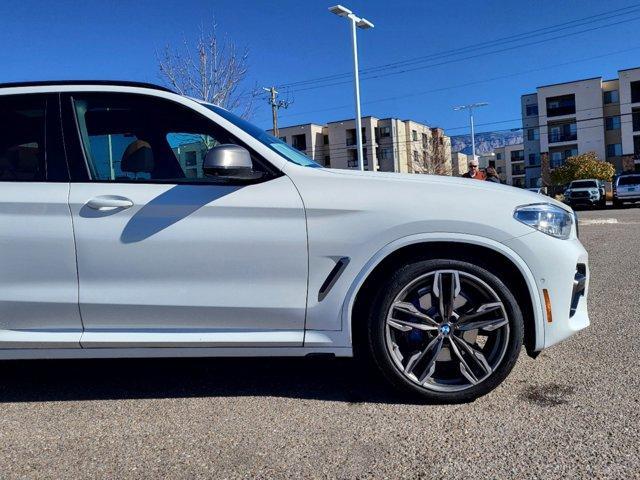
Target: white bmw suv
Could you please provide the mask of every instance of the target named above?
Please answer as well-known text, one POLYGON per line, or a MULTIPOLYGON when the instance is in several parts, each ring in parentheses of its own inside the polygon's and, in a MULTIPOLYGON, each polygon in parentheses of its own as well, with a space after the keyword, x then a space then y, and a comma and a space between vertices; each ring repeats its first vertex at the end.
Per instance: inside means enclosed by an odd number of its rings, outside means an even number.
POLYGON ((531 357, 589 325, 586 299, 588 284, 587 253, 578 239, 575 215, 566 205, 524 190, 491 183, 445 177, 324 169, 295 149, 224 110, 145 83, 83 81, 0 85, 0 359, 121 357, 358 355, 371 361, 394 386, 432 401, 456 402, 473 399, 493 389, 510 373, 523 344, 531 357))

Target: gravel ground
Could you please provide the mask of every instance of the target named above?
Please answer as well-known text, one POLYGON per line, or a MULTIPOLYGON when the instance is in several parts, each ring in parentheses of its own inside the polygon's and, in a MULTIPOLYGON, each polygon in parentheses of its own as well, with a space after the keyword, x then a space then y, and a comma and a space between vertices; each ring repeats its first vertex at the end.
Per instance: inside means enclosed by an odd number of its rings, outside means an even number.
POLYGON ((314 477, 337 478, 370 477, 397 478, 639 478, 640 414, 640 323, 640 208, 581 212, 581 237, 591 256, 590 328, 532 360, 523 353, 511 376, 496 391, 470 404, 430 406, 409 403, 359 375, 354 361, 309 359, 238 360, 222 359, 175 360, 25 361, 0 363, 0 478, 124 478, 179 478, 314 477))

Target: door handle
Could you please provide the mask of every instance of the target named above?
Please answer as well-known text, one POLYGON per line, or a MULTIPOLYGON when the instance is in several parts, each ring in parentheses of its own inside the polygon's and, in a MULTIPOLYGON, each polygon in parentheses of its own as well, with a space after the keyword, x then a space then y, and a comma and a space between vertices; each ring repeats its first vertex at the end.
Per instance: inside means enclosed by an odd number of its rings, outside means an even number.
POLYGON ((119 208, 125 209, 133 206, 133 201, 125 197, 115 196, 99 196, 91 199, 85 204, 92 209, 103 211, 107 210, 111 210, 119 208))

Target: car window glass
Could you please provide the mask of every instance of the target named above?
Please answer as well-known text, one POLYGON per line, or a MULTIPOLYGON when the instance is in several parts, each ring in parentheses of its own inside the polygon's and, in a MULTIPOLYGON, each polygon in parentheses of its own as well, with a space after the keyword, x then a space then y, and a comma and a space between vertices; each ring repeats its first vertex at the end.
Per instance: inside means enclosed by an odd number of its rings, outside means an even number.
POLYGON ((10 96, 0 96, 0 158, 0 181, 45 181, 45 122, 46 100, 44 96, 38 95, 14 95, 10 96))
POLYGON ((197 134, 186 132, 172 132, 167 134, 166 138, 172 150, 184 173, 186 178, 203 178, 204 175, 202 167, 206 154, 210 149, 219 144, 217 140, 209 135, 197 134))
MULTIPOLYGON (((220 181, 203 175, 203 162, 208 150, 221 143, 236 143, 235 139, 208 119, 183 106, 167 100, 138 95, 105 93, 101 94, 73 95, 73 101, 79 133, 91 178, 100 181, 132 182, 193 183, 220 181)), ((254 169, 264 171, 262 167, 254 162, 254 169)))
POLYGON ((620 177, 619 182, 618 180, 618 185, 624 186, 625 185, 636 185, 640 184, 640 176, 627 176, 623 177, 620 177))

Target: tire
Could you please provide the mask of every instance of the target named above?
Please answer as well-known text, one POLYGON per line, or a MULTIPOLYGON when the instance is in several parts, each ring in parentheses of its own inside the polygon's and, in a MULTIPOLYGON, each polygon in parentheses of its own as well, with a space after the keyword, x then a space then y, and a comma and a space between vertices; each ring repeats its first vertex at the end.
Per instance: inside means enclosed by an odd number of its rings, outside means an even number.
POLYGON ((622 208, 623 204, 624 203, 619 200, 614 198, 613 201, 613 207, 616 208, 622 208))
POLYGON ((445 259, 431 259, 408 264, 400 268, 386 281, 378 285, 367 320, 368 324, 366 328, 368 355, 389 383, 402 392, 432 403, 456 403, 472 401, 496 388, 507 376, 517 361, 523 341, 523 320, 521 311, 512 293, 498 277, 488 269, 465 261, 445 259), (444 292, 459 291, 451 305, 463 304, 450 310, 442 306, 436 293, 449 298, 444 292), (468 328, 478 325, 479 320, 494 330, 477 329, 475 335, 468 328), (455 322, 445 321, 440 314, 443 310, 451 313, 450 320, 459 315, 455 322), (473 337, 473 342, 479 342, 487 335, 483 346, 464 340, 473 337), (420 322, 419 328, 408 327, 407 314, 412 326, 420 322), (473 350, 467 351, 464 343, 469 344, 473 350), (446 360, 447 347, 450 360, 446 360), (437 320, 439 326, 430 323, 437 320), (437 355, 431 355, 439 347, 437 355), (477 284, 477 293, 472 287, 477 284), (429 321, 420 316, 425 314, 429 321), (502 322, 500 327, 492 328, 502 322), (408 374, 409 363, 412 367, 408 374))

